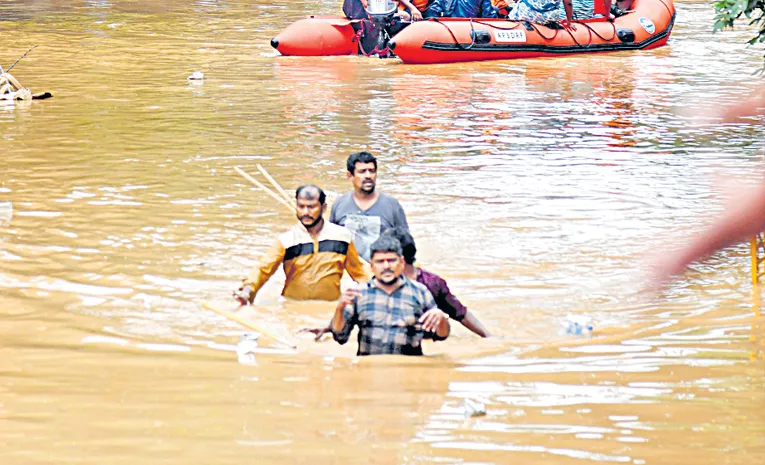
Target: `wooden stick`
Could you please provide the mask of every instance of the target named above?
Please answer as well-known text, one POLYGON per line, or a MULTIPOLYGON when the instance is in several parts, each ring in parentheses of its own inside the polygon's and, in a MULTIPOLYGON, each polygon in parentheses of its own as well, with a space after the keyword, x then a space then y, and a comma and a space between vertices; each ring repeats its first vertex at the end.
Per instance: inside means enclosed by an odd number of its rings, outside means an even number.
POLYGON ((256 186, 263 190, 270 195, 275 199, 287 207, 292 213, 296 213, 294 205, 287 202, 286 200, 275 193, 270 189, 239 168, 240 167, 234 167, 234 170, 241 175, 246 179, 256 186))
POLYGON ((18 62, 20 62, 23 58, 27 56, 27 54, 31 52, 31 51, 39 46, 39 45, 40 44, 36 45, 31 48, 25 53, 9 67, 7 71, 5 71, 6 73, 11 71, 15 66, 18 62))
POLYGON ((204 308, 212 311, 244 326, 259 332, 282 344, 286 345, 294 349, 298 347, 296 345, 280 337, 276 334, 268 329, 254 322, 236 314, 219 308, 206 301, 202 301, 201 305, 204 308))
POLYGON ((282 188, 277 182, 265 169, 261 164, 256 164, 258 169, 266 178, 277 190, 277 191, 281 193, 288 202, 292 202, 294 201, 282 188))

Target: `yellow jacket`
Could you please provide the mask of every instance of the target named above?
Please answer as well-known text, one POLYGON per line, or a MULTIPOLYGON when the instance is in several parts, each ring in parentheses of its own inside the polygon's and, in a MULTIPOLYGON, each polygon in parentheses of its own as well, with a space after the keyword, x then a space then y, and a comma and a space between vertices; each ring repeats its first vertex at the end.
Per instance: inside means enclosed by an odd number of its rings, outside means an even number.
POLYGON ((341 296, 340 283, 344 270, 357 282, 366 282, 369 278, 352 241, 352 233, 344 227, 325 221, 322 229, 315 240, 300 223, 281 235, 253 269, 243 284, 252 286, 253 290, 249 297, 251 303, 260 289, 276 271, 281 263, 287 278, 281 295, 289 298, 301 300, 315 299, 324 300, 336 300, 341 296))

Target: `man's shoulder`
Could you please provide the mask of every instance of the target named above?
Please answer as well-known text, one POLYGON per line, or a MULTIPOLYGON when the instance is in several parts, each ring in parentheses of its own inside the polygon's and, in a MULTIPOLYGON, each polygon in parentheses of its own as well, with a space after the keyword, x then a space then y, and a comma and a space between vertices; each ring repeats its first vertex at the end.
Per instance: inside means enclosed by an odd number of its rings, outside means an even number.
POLYGON ((349 204, 348 203, 353 201, 352 198, 353 193, 352 191, 341 195, 335 200, 332 207, 335 208, 336 206, 345 207, 349 204))
POLYGON ((444 285, 446 284, 446 280, 437 274, 433 272, 426 270, 422 268, 418 268, 418 281, 423 284, 427 287, 444 285))
POLYGON ((305 242, 306 237, 310 238, 301 223, 298 222, 287 230, 279 234, 277 240, 286 248, 301 242, 305 242))
POLYGON ((379 194, 379 199, 386 203, 392 204, 396 206, 400 207, 400 203, 399 202, 396 198, 391 195, 381 192, 379 194))
POLYGON ((427 287, 427 286, 417 281, 410 279, 407 278, 407 283, 418 293, 425 293, 430 294, 430 292, 427 287))
POLYGON ((325 221, 322 232, 324 236, 328 239, 337 240, 341 240, 347 242, 351 242, 353 236, 350 230, 343 226, 327 221, 325 221))

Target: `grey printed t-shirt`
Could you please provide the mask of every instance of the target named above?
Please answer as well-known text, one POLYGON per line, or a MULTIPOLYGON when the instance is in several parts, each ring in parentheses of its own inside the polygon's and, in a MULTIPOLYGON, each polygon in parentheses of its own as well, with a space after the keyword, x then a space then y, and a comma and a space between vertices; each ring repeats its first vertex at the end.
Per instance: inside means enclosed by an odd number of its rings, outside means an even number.
POLYGON ((332 207, 329 222, 344 226, 354 234, 354 244, 359 254, 364 260, 369 261, 371 257, 370 250, 371 245, 378 239, 381 233, 390 228, 401 226, 408 229, 406 217, 403 209, 396 199, 382 192, 375 203, 367 211, 362 211, 355 202, 353 198, 353 191, 339 197, 332 207))

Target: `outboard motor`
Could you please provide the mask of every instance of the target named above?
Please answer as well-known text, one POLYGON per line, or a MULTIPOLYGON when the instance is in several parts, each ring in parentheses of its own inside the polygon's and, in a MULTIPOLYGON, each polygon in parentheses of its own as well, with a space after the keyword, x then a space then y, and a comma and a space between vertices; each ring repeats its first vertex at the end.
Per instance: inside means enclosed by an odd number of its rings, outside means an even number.
POLYGON ((370 35, 374 38, 375 46, 369 50, 361 50, 366 54, 371 54, 375 53, 382 58, 387 57, 390 52, 388 49, 388 41, 393 34, 390 34, 394 21, 394 16, 398 7, 397 3, 393 0, 367 0, 367 13, 372 24, 372 30, 370 35))
POLYGON ((374 29, 377 33, 377 43, 378 53, 383 52, 387 55, 388 30, 392 23, 394 15, 397 9, 397 3, 393 0, 367 0, 367 6, 366 10, 372 23, 374 29))

